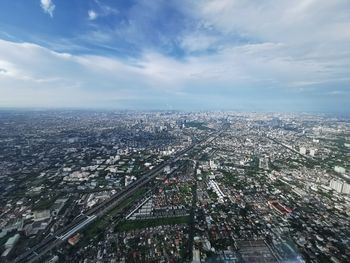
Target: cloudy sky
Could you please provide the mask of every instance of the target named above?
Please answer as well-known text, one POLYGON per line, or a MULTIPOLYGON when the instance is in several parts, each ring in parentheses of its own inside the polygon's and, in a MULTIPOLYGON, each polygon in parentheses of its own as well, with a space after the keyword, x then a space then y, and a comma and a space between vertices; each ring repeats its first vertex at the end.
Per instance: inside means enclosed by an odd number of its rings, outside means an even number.
POLYGON ((0 0, 0 107, 68 107, 146 109, 183 109, 190 110, 223 109, 259 111, 301 111, 350 112, 350 0, 342 0, 151 0, 0 0))

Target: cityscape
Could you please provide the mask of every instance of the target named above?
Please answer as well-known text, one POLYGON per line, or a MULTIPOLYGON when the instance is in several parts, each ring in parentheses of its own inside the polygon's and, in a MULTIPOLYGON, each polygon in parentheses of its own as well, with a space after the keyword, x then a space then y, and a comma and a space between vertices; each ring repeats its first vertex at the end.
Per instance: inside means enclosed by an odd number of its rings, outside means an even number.
POLYGON ((193 112, 159 111, 145 112, 123 111, 1 111, 0 123, 1 203, 1 262, 262 262, 348 262, 350 258, 349 246, 350 232, 349 217, 350 179, 349 172, 350 124, 349 119, 324 115, 222 112, 193 112))
POLYGON ((350 0, 36 0, 0 0, 0 263, 350 263, 350 0))

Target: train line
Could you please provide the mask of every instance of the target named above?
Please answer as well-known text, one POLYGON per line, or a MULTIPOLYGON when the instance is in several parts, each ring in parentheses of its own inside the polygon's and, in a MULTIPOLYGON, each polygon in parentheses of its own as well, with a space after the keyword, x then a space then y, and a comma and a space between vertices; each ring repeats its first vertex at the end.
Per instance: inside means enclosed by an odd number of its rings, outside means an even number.
POLYGON ((75 219, 71 223, 52 234, 33 247, 28 250, 14 260, 15 263, 32 263, 39 259, 49 251, 62 243, 77 232, 105 214, 124 200, 133 194, 137 190, 148 183, 148 182, 154 178, 167 166, 175 162, 190 151, 196 146, 210 142, 220 135, 222 131, 217 134, 214 137, 212 133, 206 138, 196 143, 191 144, 190 146, 178 152, 170 159, 164 162, 145 174, 137 180, 130 184, 122 190, 113 195, 108 199, 94 207, 85 213, 79 216, 75 219))

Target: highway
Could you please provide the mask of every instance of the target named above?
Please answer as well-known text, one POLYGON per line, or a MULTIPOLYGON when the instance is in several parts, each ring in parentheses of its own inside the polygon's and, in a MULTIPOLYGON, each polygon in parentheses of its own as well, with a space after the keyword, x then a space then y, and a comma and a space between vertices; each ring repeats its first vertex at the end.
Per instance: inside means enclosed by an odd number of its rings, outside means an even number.
POLYGON ((145 174, 137 180, 105 201, 99 204, 88 211, 85 214, 81 215, 75 219, 69 224, 43 240, 39 243, 25 252, 13 261, 17 263, 22 262, 30 263, 38 260, 49 251, 59 245, 81 229, 88 225, 98 218, 102 216, 119 204, 124 200, 130 196, 137 190, 154 178, 168 165, 173 163, 193 149, 197 145, 205 144, 221 134, 221 132, 215 135, 214 137, 212 132, 207 138, 193 144, 177 153, 171 158, 145 174))

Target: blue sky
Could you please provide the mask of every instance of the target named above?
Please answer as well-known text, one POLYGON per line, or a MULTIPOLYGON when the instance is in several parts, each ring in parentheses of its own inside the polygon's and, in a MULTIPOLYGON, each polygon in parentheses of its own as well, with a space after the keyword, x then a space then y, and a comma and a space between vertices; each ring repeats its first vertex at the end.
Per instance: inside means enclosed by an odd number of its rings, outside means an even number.
POLYGON ((350 2, 346 0, 263 0, 185 0, 132 0, 1 0, 0 5, 0 107, 66 107, 140 109, 182 109, 189 110, 224 109, 258 111, 297 111, 350 112, 350 2))

